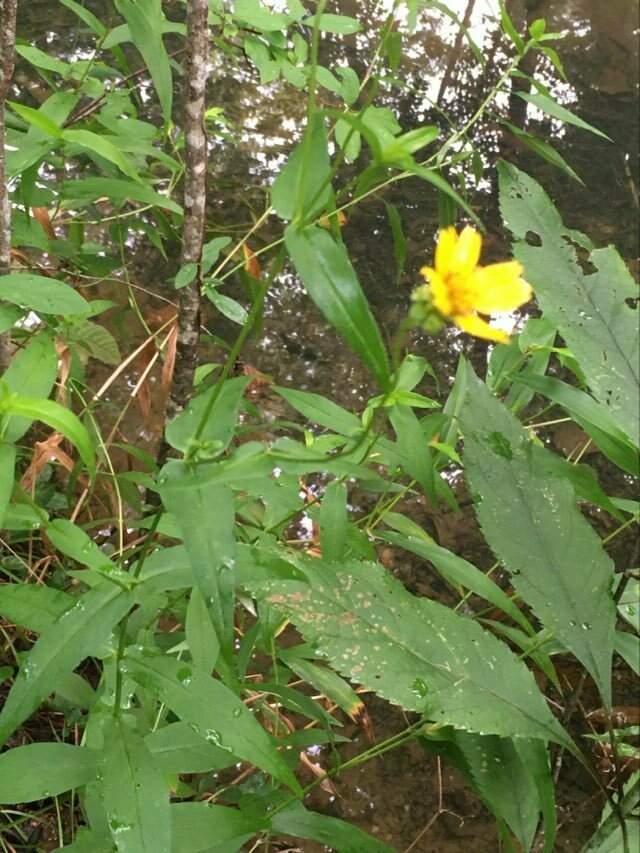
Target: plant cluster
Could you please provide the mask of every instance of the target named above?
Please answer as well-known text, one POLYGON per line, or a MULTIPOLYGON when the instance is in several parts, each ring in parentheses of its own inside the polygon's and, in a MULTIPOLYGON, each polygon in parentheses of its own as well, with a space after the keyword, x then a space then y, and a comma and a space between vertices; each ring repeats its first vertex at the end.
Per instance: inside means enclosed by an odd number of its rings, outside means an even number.
MULTIPOLYGON (((357 36, 360 22, 311 1, 181 0, 166 15, 161 0, 114 0, 101 18, 78 0, 57 0, 75 16, 91 49, 64 61, 16 38, 14 51, 37 75, 46 95, 37 107, 15 98, 10 84, 16 0, 2 6, 4 134, 0 203, 11 215, 12 240, 0 217, 0 547, 0 614, 5 620, 4 704, 0 713, 0 790, 7 850, 28 846, 29 803, 55 803, 56 843, 70 853, 185 853, 272 849, 291 836, 348 853, 393 849, 354 825, 309 809, 304 795, 350 768, 412 741, 456 769, 495 817, 500 849, 553 849, 557 830, 554 772, 564 752, 594 777, 587 740, 568 731, 575 696, 559 676, 557 661, 572 659, 598 692, 615 779, 602 819, 585 851, 631 850, 638 839, 639 773, 629 774, 638 729, 612 716, 612 665, 617 656, 638 674, 638 572, 632 564, 616 572, 606 544, 638 521, 638 502, 607 495, 581 452, 569 460, 548 448, 538 433, 548 422, 571 421, 631 485, 639 470, 638 290, 615 247, 596 248, 587 236, 567 227, 541 185, 508 161, 497 164, 501 216, 513 239, 513 260, 480 267, 481 223, 466 174, 483 169, 473 130, 488 111, 539 156, 574 175, 552 145, 511 124, 496 106, 515 78, 529 80, 523 99, 554 118, 601 134, 565 108, 521 64, 534 51, 562 76, 564 71, 542 19, 521 36, 500 0, 501 34, 510 59, 473 114, 461 124, 404 129, 379 96, 383 86, 402 86, 403 40, 427 7, 451 18, 483 68, 488 62, 464 25, 445 3, 393 0, 364 74, 319 63, 321 38, 357 36), (233 140, 233 127, 204 89, 212 56, 250 65, 265 86, 281 78, 306 98, 305 127, 270 189, 268 205, 239 240, 206 231, 208 135, 233 140), (252 368, 239 375, 236 364, 286 263, 294 270, 315 306, 369 370, 380 391, 355 413, 318 393, 275 385, 252 368), (341 226, 356 205, 409 178, 425 181, 440 198, 441 230, 437 248, 424 246, 426 284, 417 285, 407 316, 388 347, 350 259, 341 226), (461 473, 495 564, 486 572, 446 549, 397 506, 408 493, 459 510, 461 473), (438 366, 407 350, 407 331, 417 326, 434 335, 449 322, 494 342, 484 380, 462 355, 449 393, 428 396, 424 379, 438 379, 438 366), (181 255, 173 285, 178 306, 149 329, 127 272, 133 235, 144 235, 161 257, 181 255), (407 728, 345 762, 340 754, 345 716, 372 734, 364 701, 371 692, 406 711, 407 728), (157 459, 121 434, 122 419, 136 398, 149 407, 149 373, 160 364, 167 417, 157 459), (377 558, 380 544, 419 556, 446 584, 451 605, 409 592, 377 558), (102 283, 116 280, 145 333, 144 343, 123 356, 126 335, 114 336, 102 283), (204 300, 240 330, 234 340, 218 340, 222 364, 198 358, 204 300), (539 311, 510 336, 482 318, 526 304, 533 291, 539 311), (289 418, 265 423, 256 399, 264 388, 281 399, 289 418), (106 392, 139 366, 124 408, 113 416, 106 392), (612 521, 613 531, 603 541, 582 512, 587 504, 612 521), (308 748, 325 748, 327 770, 308 780, 308 748), (267 222, 279 235, 252 252, 267 222), (90 368, 98 361, 110 374, 98 388, 90 368), (38 711, 48 728, 34 736, 28 720, 38 711), (350 502, 356 489, 369 496, 365 512, 350 502), (304 517, 311 534, 301 542, 294 526, 304 517), (182 104, 172 103, 177 78, 182 77, 182 104), (246 297, 229 287, 241 277, 246 297)), ((407 244, 397 209, 387 206, 398 276, 407 263, 407 244)))

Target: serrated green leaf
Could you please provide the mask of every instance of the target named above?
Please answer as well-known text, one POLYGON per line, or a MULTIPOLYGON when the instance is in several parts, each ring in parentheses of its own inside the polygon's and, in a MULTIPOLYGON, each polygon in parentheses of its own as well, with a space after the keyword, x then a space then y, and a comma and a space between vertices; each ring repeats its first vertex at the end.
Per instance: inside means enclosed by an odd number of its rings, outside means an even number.
POLYGON ((102 767, 103 780, 101 785, 103 802, 112 837, 120 853, 147 853, 151 851, 170 851, 171 818, 168 789, 144 741, 135 728, 135 718, 127 715, 119 718, 105 717, 103 724, 105 746, 102 767))
POLYGON ((153 690, 161 701, 165 702, 182 720, 195 726, 197 731, 211 743, 265 770, 297 792, 300 788, 291 771, 271 743, 270 738, 241 700, 224 684, 192 666, 176 660, 158 656, 130 648, 123 663, 124 672, 146 688, 153 690))
MULTIPOLYGON (((81 346, 88 352, 90 356, 108 365, 118 365, 121 360, 121 356, 117 341, 109 331, 103 326, 85 320, 73 323, 67 333, 67 341, 81 346)), ((87 308, 91 307, 91 303, 87 303, 87 308)))
POLYGON ((511 413, 495 399, 469 367, 464 405, 460 413, 460 424, 464 439, 465 472, 472 491, 479 496, 476 513, 482 529, 493 551, 511 574, 514 588, 532 608, 536 616, 588 669, 608 706, 611 700, 611 663, 616 612, 611 592, 614 568, 595 533, 578 509, 571 485, 540 470, 531 453, 531 439, 511 413))
MULTIPOLYGON (((555 740, 575 752, 572 742, 554 718, 528 669, 503 643, 484 631, 478 624, 429 599, 415 597, 379 565, 345 560, 340 566, 325 566, 321 559, 307 559, 302 567, 310 581, 309 585, 292 581, 265 582, 256 592, 293 621, 308 642, 313 642, 339 672, 408 710, 417 711, 438 722, 463 729, 508 737, 530 737, 555 740)), ((303 558, 295 558, 295 563, 300 566, 303 558)))
POLYGON ((94 779, 97 775, 99 753, 93 750, 65 743, 45 742, 15 747, 0 755, 0 803, 5 804, 26 803, 55 796, 73 788, 80 787, 94 779))
POLYGON ((617 251, 612 246, 591 252, 589 260, 596 268, 595 272, 584 276, 579 264, 576 251, 557 210, 538 183, 511 165, 501 162, 499 168, 501 210, 506 224, 516 238, 513 254, 524 265, 526 278, 532 285, 544 314, 554 323, 585 374, 595 397, 606 407, 621 430, 637 443, 640 439, 640 363, 637 309, 632 308, 638 296, 638 290, 617 251), (529 231, 540 238, 540 246, 529 245, 525 240, 529 231))
POLYGON ((309 295, 327 319, 368 366, 383 389, 388 387, 390 378, 389 363, 381 334, 349 260, 345 247, 335 241, 332 235, 324 228, 312 226, 301 231, 290 225, 285 232, 285 244, 309 295))

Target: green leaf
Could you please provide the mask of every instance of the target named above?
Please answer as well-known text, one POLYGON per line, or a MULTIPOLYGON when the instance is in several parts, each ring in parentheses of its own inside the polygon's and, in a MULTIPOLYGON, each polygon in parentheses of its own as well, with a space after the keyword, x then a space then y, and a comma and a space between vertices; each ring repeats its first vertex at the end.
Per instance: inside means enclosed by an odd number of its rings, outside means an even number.
MULTIPOLYGON (((2 379, 11 393, 37 398, 47 398, 53 388, 58 370, 58 360, 53 338, 47 334, 40 333, 35 336, 27 346, 19 350, 3 375, 2 379)), ((12 417, 5 424, 3 432, 4 440, 10 442, 16 441, 24 435, 32 424, 32 420, 28 418, 12 417)))
POLYGON ((337 243, 327 229, 313 226, 300 231, 289 225, 285 232, 285 244, 309 295, 327 319, 368 366, 383 389, 388 387, 390 378, 388 358, 380 332, 349 260, 345 247, 337 243))
POLYGON ((104 26, 96 16, 75 0, 60 0, 60 3, 74 12, 86 25, 90 27, 97 36, 102 37, 107 29, 104 26))
POLYGON ((25 803, 55 796, 73 788, 80 787, 96 777, 98 770, 98 755, 96 751, 64 743, 34 743, 16 747, 5 752, 0 757, 0 803, 6 804, 25 803))
POLYGON ((404 271, 404 266, 406 258, 408 244, 402 228, 402 221, 395 205, 385 203, 387 215, 392 234, 396 267, 396 284, 399 285, 401 279, 404 271))
POLYGON ((237 422, 237 416, 244 392, 251 379, 247 375, 226 380, 219 391, 217 383, 196 396, 185 410, 170 422, 166 428, 166 439, 176 449, 186 452, 191 446, 199 426, 214 398, 213 406, 208 413, 199 441, 206 442, 221 452, 227 448, 232 439, 237 422))
POLYGON ((245 841, 267 826, 266 821, 257 815, 245 813, 236 809, 202 802, 173 803, 171 807, 172 825, 172 834, 171 853, 233 853, 241 848, 245 841))
POLYGON ((164 121, 169 122, 171 117, 173 86, 170 62, 162 40, 164 15, 161 0, 115 0, 116 8, 126 21, 129 27, 132 41, 141 54, 148 69, 161 105, 164 121))
POLYGON ((16 415, 35 420, 41 420, 49 426, 63 434, 77 449, 88 470, 90 477, 93 478, 95 471, 94 449, 88 432, 76 415, 65 407, 53 401, 42 399, 33 399, 11 396, 0 399, 0 416, 12 416, 16 415))
POLYGON ((337 705, 352 719, 356 722, 362 722, 366 712, 364 702, 348 683, 328 667, 312 662, 294 648, 285 651, 279 650, 278 655, 285 664, 302 679, 337 705))
POLYGON ((191 283, 195 279, 198 272, 198 264, 193 262, 185 265, 179 270, 175 277, 174 284, 175 289, 177 290, 181 289, 191 283))
POLYGON ((151 205, 168 210, 179 215, 182 215, 182 208, 168 197, 157 192, 150 187, 118 179, 95 177, 77 180, 66 180, 61 190, 61 197, 71 204, 80 201, 87 203, 92 203, 105 196, 118 206, 128 201, 136 201, 151 205))
MULTIPOLYGON (((88 352, 90 356, 106 364, 115 366, 121 362, 121 356, 117 341, 107 329, 100 325, 84 320, 80 320, 71 324, 66 335, 67 343, 79 345, 88 352)), ((89 309, 94 303, 86 303, 89 309)))
POLYGON ((248 313, 244 307, 236 300, 220 292, 214 286, 209 286, 205 283, 204 291, 206 296, 216 307, 221 313, 233 322, 242 326, 248 321, 248 313))
POLYGON ((483 532, 494 552, 511 574, 514 588, 532 608, 536 616, 586 667, 594 679, 608 707, 611 700, 611 663, 616 612, 611 592, 614 567, 593 530, 578 509, 572 488, 566 481, 549 475, 535 463, 528 434, 510 412, 494 398, 484 384, 468 369, 466 399, 459 418, 464 440, 465 471, 471 489, 479 498, 476 513, 483 532))
POLYGON ((224 684, 192 666, 179 661, 153 655, 143 650, 129 649, 123 663, 123 671, 144 687, 153 691, 182 720, 193 725, 204 738, 214 745, 227 750, 241 760, 247 761, 261 768, 289 786, 295 792, 299 792, 299 786, 288 766, 273 746, 268 735, 241 700, 224 684))
MULTIPOLYGON (((625 848, 619 814, 611 809, 611 805, 607 802, 603 810, 599 827, 583 848, 581 853, 618 853, 625 848)), ((625 821, 629 845, 628 850, 637 849, 640 843, 640 821, 638 817, 638 808, 640 804, 640 773, 636 771, 624 785, 624 797, 618 807, 625 821)))
POLYGON ((110 574, 116 567, 106 554, 102 552, 98 546, 81 527, 64 518, 57 518, 45 526, 45 533, 52 543, 61 553, 86 566, 100 573, 110 574))
MULTIPOLYGON (((433 542, 428 542, 414 536, 384 531, 378 531, 377 535, 386 540, 419 555, 433 564, 437 570, 444 578, 455 586, 459 586, 485 599, 517 622, 530 636, 534 631, 526 618, 514 603, 493 580, 467 561, 433 542)), ((389 520, 386 514, 384 520, 389 520)))
POLYGON ((362 31, 362 26, 356 19, 345 15, 324 13, 319 15, 315 15, 305 20, 305 25, 312 27, 317 27, 321 32, 345 35, 349 35, 358 32, 362 31))
POLYGON ((29 45, 19 44, 15 46, 15 52, 21 56, 34 66, 41 69, 54 72, 63 76, 67 75, 71 66, 67 63, 48 55, 39 49, 29 45))
POLYGON ((507 226, 515 235, 514 255, 524 265, 526 278, 533 286, 539 304, 545 315, 554 323, 585 374, 595 398, 607 408, 620 429, 637 443, 640 436, 640 363, 637 308, 638 289, 614 247, 594 250, 587 259, 597 270, 587 275, 582 274, 576 251, 555 207, 538 183, 511 165, 501 162, 499 166, 501 212, 507 226), (532 246, 525 241, 529 231, 539 236, 540 246, 532 246))
POLYGON ((108 715, 103 722, 103 729, 105 745, 102 769, 102 798, 113 840, 121 853, 146 853, 150 851, 170 851, 171 818, 168 789, 144 741, 135 729, 135 720, 130 714, 116 719, 108 715))
POLYGON ((0 469, 3 473, 3 477, 0 480, 0 530, 4 527, 5 518, 13 490, 16 455, 16 447, 10 444, 0 444, 0 469))
POLYGON ((198 587, 193 587, 191 592, 187 609, 185 625, 186 639, 194 663, 200 670, 212 672, 219 654, 220 646, 219 640, 203 595, 198 587))
POLYGON ((419 421, 411 408, 405 405, 394 405, 389 410, 389 419, 397 437, 398 448, 403 457, 403 466, 406 472, 421 485, 430 501, 435 503, 435 474, 431 452, 419 421))
POLYGON ((224 483, 194 483, 189 486, 186 500, 184 488, 174 488, 177 482, 183 487, 198 474, 181 461, 172 460, 165 465, 158 481, 163 502, 168 511, 174 515, 177 520, 191 564, 194 578, 204 598, 217 634, 219 646, 227 663, 231 661, 233 637, 233 618, 235 579, 234 575, 235 553, 235 519, 232 489, 224 483))
POLYGON ((635 673, 636 675, 640 675, 640 637, 623 631, 615 631, 615 650, 627 663, 635 673))
POLYGON ((30 124, 36 127, 44 133, 51 137, 58 138, 62 138, 62 132, 57 123, 43 112, 11 101, 7 101, 13 110, 30 124))
POLYGON ((597 447, 617 465, 634 476, 638 476, 638 454, 631 442, 613 419, 612 414, 605 406, 597 402, 589 395, 553 377, 519 374, 514 377, 514 383, 523 385, 545 396, 562 406, 581 427, 590 435, 597 447))
POLYGON ((71 315, 85 313, 88 309, 88 304, 78 292, 71 286, 52 278, 36 275, 21 273, 15 273, 0 277, 0 298, 32 310, 48 314, 71 315))
POLYGON ((256 593, 291 619, 308 642, 313 642, 339 672, 408 710, 420 712, 432 720, 458 728, 506 737, 529 737, 555 740, 575 752, 572 742, 550 712, 528 669, 507 647, 473 621, 430 599, 416 598, 378 564, 344 560, 339 566, 326 566, 321 559, 294 558, 310 580, 309 585, 294 581, 264 582, 256 593))
POLYGON ((49 586, 39 584, 16 583, 3 585, 0 600, 0 614, 7 620, 37 633, 42 633, 46 627, 55 622, 62 614, 73 606, 76 599, 67 593, 49 586))
POLYGON ((347 489, 344 483, 333 480, 326 489, 322 501, 320 515, 320 526, 321 548, 323 556, 328 562, 339 561, 345 553, 348 520, 347 505, 347 489))
POLYGON ((527 132, 522 130, 502 119, 501 122, 516 138, 541 158, 563 171, 568 175, 579 183, 584 186, 584 183, 580 177, 556 150, 547 142, 527 132))
POLYGON ((61 133, 64 141, 80 147, 109 161, 134 181, 141 182, 142 180, 137 171, 116 145, 118 138, 114 136, 109 138, 84 129, 78 130, 65 130, 61 133))
POLYGON ((4 743, 13 732, 55 688, 61 678, 76 667, 90 652, 90 648, 106 640, 114 626, 128 610, 131 602, 131 595, 111 583, 103 583, 78 598, 74 606, 65 612, 54 622, 45 628, 32 648, 22 657, 19 671, 0 715, 0 744, 4 743))
POLYGON ((179 722, 170 724, 145 736, 145 742, 152 755, 157 766, 165 774, 191 773, 201 773, 223 769, 235 763, 236 759, 229 751, 210 743, 186 723, 179 722))
POLYGON ((292 221, 297 215, 307 219, 328 206, 333 194, 329 179, 330 173, 330 161, 328 152, 327 133, 322 116, 316 115, 306 129, 302 139, 294 149, 276 178, 271 189, 271 202, 275 211, 283 219, 292 221))
POLYGON ((361 420, 354 414, 342 408, 332 401, 320 395, 288 388, 276 386, 271 386, 271 390, 279 394, 295 409, 310 421, 329 428, 339 434, 348 436, 363 430, 361 420))
POLYGON ((505 34, 509 37, 516 48, 520 56, 524 56, 524 51, 525 45, 523 40, 517 32, 506 9, 505 0, 499 0, 501 23, 502 28, 505 34))
POLYGON ((307 810, 299 803, 293 807, 279 812, 272 818, 271 825, 272 831, 316 841, 325 846, 337 850, 341 853, 393 853, 393 848, 346 821, 307 810))
POLYGON ((566 123, 572 124, 597 135, 611 142, 611 139, 606 134, 574 115, 551 98, 541 93, 535 93, 523 92, 517 91, 517 95, 543 112, 566 123))
POLYGON ((277 13, 273 11, 258 0, 235 0, 234 8, 235 16, 243 22, 247 24, 250 29, 256 29, 263 32, 271 32, 285 29, 291 23, 303 15, 305 10, 291 14, 277 13))

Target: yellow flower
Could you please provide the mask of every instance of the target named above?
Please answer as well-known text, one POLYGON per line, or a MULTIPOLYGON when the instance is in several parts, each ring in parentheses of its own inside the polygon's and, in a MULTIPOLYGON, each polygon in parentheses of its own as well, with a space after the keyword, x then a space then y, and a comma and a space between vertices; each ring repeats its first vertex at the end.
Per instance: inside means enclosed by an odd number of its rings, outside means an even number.
POLYGON ((524 269, 517 261, 510 261, 479 267, 482 238, 474 228, 467 225, 458 236, 454 226, 440 230, 435 255, 435 268, 425 266, 419 271, 428 281, 430 285, 418 288, 413 297, 416 302, 428 302, 441 317, 449 319, 464 331, 476 336, 499 342, 506 342, 510 339, 506 333, 489 325, 479 314, 489 315, 495 312, 511 311, 529 301, 532 295, 531 287, 521 276, 524 269))

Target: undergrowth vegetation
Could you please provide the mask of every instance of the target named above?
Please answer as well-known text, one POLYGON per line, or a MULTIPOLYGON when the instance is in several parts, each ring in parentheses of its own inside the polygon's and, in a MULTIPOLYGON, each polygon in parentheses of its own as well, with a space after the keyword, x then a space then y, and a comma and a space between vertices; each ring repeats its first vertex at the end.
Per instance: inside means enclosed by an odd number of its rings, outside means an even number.
MULTIPOLYGON (((38 814, 51 832, 43 849, 140 853, 258 850, 317 843, 345 853, 394 849, 349 822, 311 810, 307 795, 347 770, 412 741, 458 771, 495 817, 499 849, 554 849, 557 825, 555 790, 563 755, 571 755, 599 787, 603 817, 585 851, 631 850, 638 844, 638 772, 631 773, 638 730, 613 714, 612 664, 638 670, 638 566, 613 566, 607 543, 638 522, 638 503, 607 494, 584 453, 594 447, 631 487, 638 472, 638 299, 636 286, 617 250, 567 227, 541 184, 507 161, 489 164, 476 144, 475 127, 488 116, 538 156, 580 180, 552 144, 512 124, 503 106, 514 79, 528 83, 519 96, 535 109, 590 133, 603 133, 562 107, 523 61, 533 53, 560 79, 565 72, 543 19, 519 33, 502 1, 498 5, 506 62, 468 118, 404 129, 380 94, 403 85, 403 42, 427 7, 453 21, 483 69, 490 62, 446 2, 390 1, 362 77, 348 65, 323 66, 322 40, 354 38, 361 24, 316 2, 113 0, 99 18, 82 1, 58 0, 76 19, 86 47, 65 60, 15 38, 15 51, 46 93, 38 105, 11 85, 14 1, 2 4, 4 128, 0 302, 0 561, 4 651, 0 770, 4 850, 32 849, 26 826, 38 814), (252 226, 236 240, 206 228, 210 140, 234 144, 235 129, 206 85, 208 64, 222 57, 232 70, 248 64, 263 87, 280 80, 307 103, 305 121, 252 226), (313 303, 373 376, 378 391, 356 412, 321 394, 278 384, 239 360, 284 269, 296 274, 313 303), (427 267, 391 341, 383 335, 342 240, 343 224, 358 204, 407 179, 424 181, 439 200, 441 231, 424 242, 417 265, 427 267), (495 565, 484 571, 443 546, 401 508, 403 497, 418 494, 455 512, 468 494, 495 565), (455 380, 439 393, 440 367, 408 349, 411 329, 442 335, 450 324, 493 341, 483 377, 460 355, 455 380), (127 268, 137 240, 144 238, 161 258, 180 259, 155 326, 139 307, 127 268), (471 203, 475 186, 497 179, 501 219, 512 236, 512 260, 480 266, 483 211, 471 203), (418 555, 447 589, 446 603, 410 592, 379 559, 383 547, 418 555), (588 734, 569 725, 585 683, 598 693, 603 726, 594 736, 611 761, 612 785, 597 776, 588 734), (138 403, 148 416, 152 394, 167 412, 163 438, 152 454, 123 432, 122 421, 138 403), (371 693, 405 710, 406 728, 378 741, 365 705, 371 693), (586 442, 571 459, 546 444, 544 426, 562 421, 578 425, 586 442), (342 725, 350 719, 364 730, 370 746, 344 761, 342 725), (203 329, 203 304, 237 326, 237 335, 225 341, 203 329), (280 398, 284 417, 266 420, 257 403, 261 392, 280 398), (121 322, 123 306, 144 333, 133 347, 121 322), (570 659, 581 671, 577 684, 567 685, 556 664, 570 659), (104 297, 106 281, 120 288, 119 305, 104 297), (521 321, 505 314, 526 302, 534 297, 521 321), (117 412, 109 393, 128 381, 117 412), (606 540, 593 521, 610 521, 606 540), (322 747, 322 769, 308 758, 322 747)), ((398 276, 411 261, 399 210, 386 204, 398 276)))

